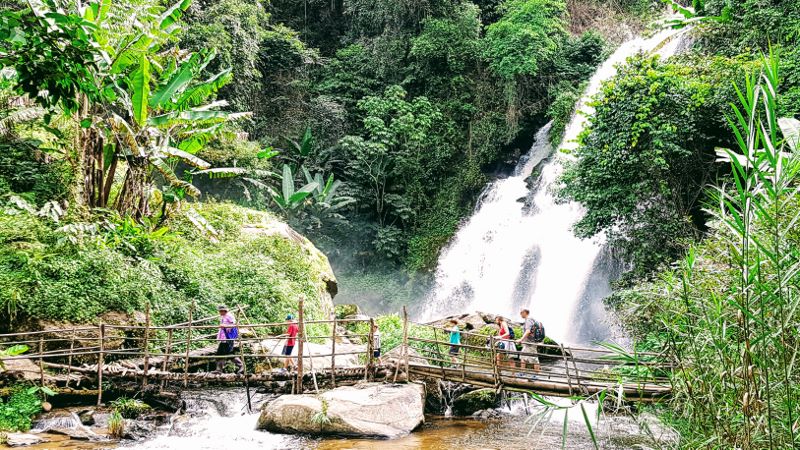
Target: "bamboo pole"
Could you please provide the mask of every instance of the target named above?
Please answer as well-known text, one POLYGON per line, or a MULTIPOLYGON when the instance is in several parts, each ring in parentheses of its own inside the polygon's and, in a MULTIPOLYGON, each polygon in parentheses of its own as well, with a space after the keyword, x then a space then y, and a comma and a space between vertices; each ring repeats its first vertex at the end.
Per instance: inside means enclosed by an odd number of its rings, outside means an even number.
POLYGON ((43 346, 44 342, 43 339, 43 335, 40 335, 39 341, 38 352, 40 356, 39 359, 40 384, 41 387, 44 387, 44 377, 43 358, 42 353, 43 355, 43 346))
POLYGON ((99 350, 98 356, 97 377, 98 390, 97 399, 97 406, 100 406, 102 403, 103 381, 104 349, 105 329, 105 325, 101 323, 98 330, 99 350))
MULTIPOLYGON (((575 362, 574 356, 574 352, 570 352, 570 358, 572 361, 574 371, 576 375, 578 388, 584 394, 588 395, 588 391, 582 384, 581 378, 582 380, 582 378, 575 362)), ((562 353, 563 355, 563 351, 562 349, 562 353)))
POLYGON ((489 342, 491 350, 492 366, 493 377, 495 388, 499 387, 500 379, 498 371, 497 356, 496 348, 494 340, 494 336, 489 336, 489 342))
POLYGON ((367 347, 367 355, 366 368, 364 376, 364 380, 367 381, 369 376, 370 369, 372 366, 374 359, 374 354, 375 350, 374 345, 374 319, 370 317, 369 324, 369 329, 367 347))
POLYGON ((560 346, 565 367, 565 371, 567 380, 569 387, 569 392, 570 396, 573 396, 573 387, 571 379, 568 361, 564 349, 563 345, 560 345, 560 346))
POLYGON ((334 388, 336 387, 335 368, 336 344, 336 339, 337 335, 336 332, 336 317, 334 316, 332 328, 331 347, 331 372, 330 372, 332 387, 334 388))
POLYGON ((151 316, 150 305, 149 300, 145 306, 145 325, 143 346, 144 350, 144 361, 142 383, 142 389, 146 388, 148 381, 149 351, 149 334, 151 322, 151 316))
POLYGON ((407 308, 404 304, 403 309, 403 317, 404 321, 403 330, 403 351, 405 358, 405 363, 406 381, 410 381, 409 364, 409 359, 408 332, 408 324, 409 326, 407 308))
POLYGON ((467 357, 467 353, 468 353, 466 349, 462 349, 459 345, 459 351, 463 352, 462 353, 462 382, 466 381, 466 373, 467 357))
POLYGON ((188 386, 189 355, 191 350, 192 328, 192 318, 195 307, 194 299, 189 309, 189 319, 187 332, 186 351, 185 356, 184 373, 184 377, 183 381, 184 387, 188 386))
MULTIPOLYGON (((162 372, 166 372, 170 358, 170 354, 172 353, 172 349, 173 329, 170 328, 168 331, 166 350, 167 355, 163 357, 162 366, 162 372)), ((166 381, 163 379, 160 385, 160 390, 164 389, 166 381)))
POLYGON ((305 330, 304 329, 304 301, 302 297, 298 301, 298 334, 297 339, 298 350, 297 371, 297 375, 295 387, 295 394, 303 394, 303 352, 304 348, 303 343, 305 330))
POLYGON ((73 326, 70 336, 71 336, 70 341, 70 349, 68 359, 68 366, 70 367, 67 371, 67 376, 66 387, 69 387, 70 380, 71 374, 71 370, 74 347, 75 335, 75 329, 73 326))
MULTIPOLYGON (((248 412, 252 412, 251 396, 250 392, 247 368, 246 363, 240 331, 237 335, 237 340, 239 345, 241 362, 242 364, 242 370, 245 383, 247 399, 247 404, 248 412)), ((239 308, 238 312, 240 313, 243 311, 239 308)))

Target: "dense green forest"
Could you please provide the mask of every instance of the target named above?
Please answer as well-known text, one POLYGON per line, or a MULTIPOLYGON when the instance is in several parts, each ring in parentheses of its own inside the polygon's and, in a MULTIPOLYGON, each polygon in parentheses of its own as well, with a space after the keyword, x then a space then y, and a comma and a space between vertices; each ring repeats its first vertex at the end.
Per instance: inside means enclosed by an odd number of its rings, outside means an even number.
MULTIPOLYGON (((255 317, 278 321, 299 295, 318 296, 325 267, 298 244, 270 236, 245 237, 242 226, 286 221, 328 254, 347 297, 367 299, 376 311, 407 303, 424 291, 440 251, 472 209, 486 182, 509 169, 530 145, 535 131, 552 120, 551 141, 558 143, 585 84, 599 63, 631 33, 649 33, 647 24, 664 10, 663 3, 644 0, 195 0, 7 1, 0 5, 0 319, 11 328, 32 319, 84 322, 110 310, 136 311, 151 303, 159 322, 182 320, 193 300, 207 313, 220 301, 250 305, 255 317)), ((800 445, 799 371, 794 367, 798 351, 799 298, 797 118, 800 112, 800 4, 793 0, 696 0, 675 26, 689 27, 684 51, 668 60, 641 54, 627 61, 594 100, 595 110, 561 178, 560 198, 580 202, 586 213, 573 229, 580 237, 604 236, 628 269, 606 303, 616 309, 639 349, 661 352, 675 364, 673 401, 657 412, 682 433, 684 448, 790 448, 800 445)))

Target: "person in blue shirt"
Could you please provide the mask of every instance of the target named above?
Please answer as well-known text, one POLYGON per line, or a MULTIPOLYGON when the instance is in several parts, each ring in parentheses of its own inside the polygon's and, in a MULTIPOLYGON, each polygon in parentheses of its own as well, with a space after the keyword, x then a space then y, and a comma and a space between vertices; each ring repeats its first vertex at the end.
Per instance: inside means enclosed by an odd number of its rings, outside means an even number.
POLYGON ((449 338, 450 348, 449 352, 451 360, 454 365, 458 363, 458 356, 460 352, 461 338, 461 331, 458 325, 458 321, 452 318, 448 323, 452 326, 449 330, 449 338))

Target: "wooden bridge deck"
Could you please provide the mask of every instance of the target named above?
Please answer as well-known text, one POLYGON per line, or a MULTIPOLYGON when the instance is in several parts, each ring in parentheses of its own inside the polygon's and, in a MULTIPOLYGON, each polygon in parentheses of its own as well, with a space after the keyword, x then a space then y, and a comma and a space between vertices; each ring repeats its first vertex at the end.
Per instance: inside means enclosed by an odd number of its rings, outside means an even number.
MULTIPOLYGON (((98 404, 102 401, 103 380, 123 380, 140 382, 143 388, 152 383, 162 390, 172 387, 205 384, 236 384, 283 392, 299 392, 368 380, 397 382, 418 379, 436 379, 482 387, 530 392, 544 396, 588 397, 605 392, 628 401, 657 401, 669 396, 671 388, 668 378, 670 367, 652 354, 627 354, 617 348, 582 348, 540 344, 535 353, 503 352, 495 338, 462 331, 462 344, 455 346, 458 352, 452 355, 446 331, 429 325, 411 323, 404 313, 403 341, 380 361, 373 356, 372 319, 303 321, 302 304, 297 318, 300 330, 295 355, 285 356, 276 351, 286 325, 282 323, 251 324, 240 319, 235 355, 216 356, 216 315, 169 326, 151 326, 149 318, 144 326, 99 325, 92 327, 47 330, 0 335, 0 350, 20 345, 28 349, 21 355, 0 357, 9 367, 1 376, 22 376, 45 385, 71 391, 78 386, 96 388, 98 404), (220 359, 244 359, 244 374, 210 372, 208 367, 220 359), (538 355, 542 365, 536 371, 519 360, 538 355), (297 370, 288 372, 277 369, 286 358, 292 358, 297 370), (305 332, 313 323, 315 332, 328 330, 321 335, 311 335, 305 332), (364 341, 361 345, 344 344, 344 338, 364 341), (311 341, 317 349, 324 348, 324 353, 310 353, 311 341), (358 334, 363 328, 371 331, 358 334)), ((239 319, 246 317, 239 308, 239 319)))

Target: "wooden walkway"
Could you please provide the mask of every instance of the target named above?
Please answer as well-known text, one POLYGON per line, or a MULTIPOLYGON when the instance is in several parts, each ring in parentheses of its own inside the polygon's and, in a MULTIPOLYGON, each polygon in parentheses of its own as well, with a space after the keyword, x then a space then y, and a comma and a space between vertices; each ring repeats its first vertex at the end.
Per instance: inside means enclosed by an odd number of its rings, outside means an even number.
POLYGON ((495 337, 462 331, 462 345, 449 345, 447 331, 430 325, 410 323, 404 309, 402 341, 379 359, 374 356, 372 318, 314 321, 304 320, 301 302, 298 313, 299 333, 294 355, 281 355, 286 323, 249 323, 244 308, 235 308, 239 330, 234 355, 216 356, 218 316, 193 319, 191 311, 187 322, 166 326, 151 326, 148 311, 146 324, 139 326, 101 324, 92 326, 26 332, 0 335, 0 350, 24 345, 25 353, 0 358, 7 368, 0 376, 22 377, 73 394, 84 388, 102 402, 104 380, 140 383, 142 389, 168 390, 181 387, 215 384, 231 384, 282 392, 298 393, 368 380, 393 382, 422 379, 436 379, 482 387, 529 392, 543 396, 588 397, 604 392, 626 401, 657 401, 668 397, 671 391, 669 376, 670 366, 662 362, 657 355, 642 353, 631 355, 616 347, 586 348, 539 344, 535 353, 502 351, 495 337), (238 358, 244 361, 244 373, 216 373, 210 370, 218 360, 238 358), (536 355, 541 363, 538 368, 521 362, 536 355), (297 369, 287 372, 280 369, 288 357, 297 369))

